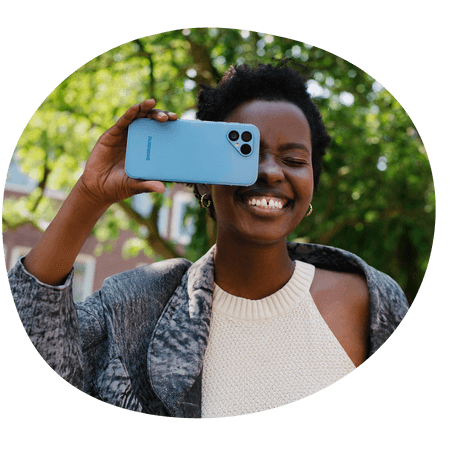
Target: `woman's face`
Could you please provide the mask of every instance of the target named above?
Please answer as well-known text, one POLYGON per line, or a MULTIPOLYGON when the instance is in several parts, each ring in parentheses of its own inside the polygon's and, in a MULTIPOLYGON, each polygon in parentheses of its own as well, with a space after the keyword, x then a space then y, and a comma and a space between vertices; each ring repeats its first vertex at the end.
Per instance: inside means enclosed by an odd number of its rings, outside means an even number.
POLYGON ((283 101, 270 101, 254 100, 240 105, 227 117, 226 122, 250 123, 258 127, 260 131, 260 154, 258 178, 253 186, 243 187, 215 185, 208 188, 216 211, 218 239, 224 236, 233 236, 254 242, 271 243, 283 240, 296 228, 306 213, 313 196, 313 176, 311 134, 309 124, 302 110, 294 104, 283 101))

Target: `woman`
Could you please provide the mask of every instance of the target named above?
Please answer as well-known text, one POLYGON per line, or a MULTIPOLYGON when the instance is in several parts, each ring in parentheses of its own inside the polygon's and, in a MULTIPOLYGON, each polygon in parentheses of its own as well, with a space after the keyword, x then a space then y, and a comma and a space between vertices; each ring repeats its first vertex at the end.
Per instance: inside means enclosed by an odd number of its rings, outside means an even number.
POLYGON ((146 413, 182 417, 221 417, 261 411, 305 397, 333 383, 357 367, 387 339, 407 312, 407 302, 398 284, 348 252, 324 246, 286 243, 286 238, 312 210, 312 196, 320 177, 321 159, 329 140, 317 109, 307 93, 303 77, 286 66, 261 65, 256 68, 241 65, 231 69, 216 89, 206 88, 199 94, 198 119, 256 124, 261 134, 258 181, 249 187, 196 185, 193 190, 217 222, 217 244, 195 264, 179 259, 154 264, 108 278, 100 290, 75 307, 71 297, 72 267, 77 255, 96 221, 111 204, 142 192, 164 192, 162 182, 130 180, 123 170, 128 125, 136 118, 147 117, 161 122, 178 119, 176 114, 155 109, 154 99, 132 106, 115 125, 100 137, 90 156, 83 174, 38 244, 10 272, 10 285, 26 330, 43 357, 63 378, 91 395, 118 406, 146 413))

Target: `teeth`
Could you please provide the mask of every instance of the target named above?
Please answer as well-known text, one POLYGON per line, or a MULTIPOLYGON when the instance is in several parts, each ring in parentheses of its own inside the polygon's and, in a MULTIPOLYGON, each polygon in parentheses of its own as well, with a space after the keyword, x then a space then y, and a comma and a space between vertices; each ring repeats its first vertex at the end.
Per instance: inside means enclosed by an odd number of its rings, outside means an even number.
POLYGON ((266 198, 258 199, 260 198, 254 198, 250 200, 248 200, 248 204, 250 205, 263 207, 267 209, 282 209, 283 207, 282 202, 270 198, 268 202, 266 198))

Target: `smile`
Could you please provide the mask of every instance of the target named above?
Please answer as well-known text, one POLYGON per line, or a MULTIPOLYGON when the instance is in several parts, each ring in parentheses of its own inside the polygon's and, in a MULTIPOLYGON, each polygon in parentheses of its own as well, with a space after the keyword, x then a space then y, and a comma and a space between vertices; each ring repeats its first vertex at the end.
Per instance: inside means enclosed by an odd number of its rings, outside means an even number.
POLYGON ((256 206, 263 209, 282 209, 287 203, 287 201, 283 199, 271 197, 251 197, 253 198, 246 199, 246 203, 251 206, 256 206))
POLYGON ((280 212, 288 206, 289 200, 283 198, 275 197, 252 196, 238 197, 244 204, 251 207, 255 212, 258 211, 262 213, 271 213, 280 212))

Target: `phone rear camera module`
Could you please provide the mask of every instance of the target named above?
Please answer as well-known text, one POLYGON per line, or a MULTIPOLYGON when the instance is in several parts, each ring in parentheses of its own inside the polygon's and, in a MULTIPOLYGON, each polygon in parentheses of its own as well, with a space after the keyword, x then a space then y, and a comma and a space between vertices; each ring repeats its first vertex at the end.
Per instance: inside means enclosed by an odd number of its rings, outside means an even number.
POLYGON ((248 142, 251 141, 252 137, 252 134, 250 132, 246 131, 242 133, 242 139, 244 142, 248 142))
POLYGON ((230 131, 228 136, 231 141, 237 141, 239 138, 239 133, 235 130, 231 130, 233 131, 230 131))
POLYGON ((244 155, 249 155, 251 152, 251 146, 248 144, 243 144, 241 147, 241 153, 244 155))

